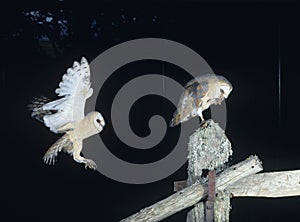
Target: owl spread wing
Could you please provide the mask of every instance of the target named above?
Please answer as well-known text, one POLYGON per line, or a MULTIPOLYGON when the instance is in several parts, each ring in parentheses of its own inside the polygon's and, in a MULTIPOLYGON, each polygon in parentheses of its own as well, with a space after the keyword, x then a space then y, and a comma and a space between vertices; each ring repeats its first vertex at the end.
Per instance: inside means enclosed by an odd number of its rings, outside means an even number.
POLYGON ((75 61, 72 68, 67 69, 67 73, 63 75, 62 80, 59 84, 59 88, 56 89, 55 92, 58 96, 63 98, 52 101, 43 105, 43 110, 52 112, 50 114, 46 114, 43 118, 44 124, 49 127, 52 132, 56 133, 60 133, 66 131, 71 128, 71 122, 83 119, 84 117, 84 109, 86 100, 92 95, 93 91, 91 87, 90 76, 90 72, 89 65, 86 59, 82 57, 80 64, 75 61), (60 129, 63 127, 63 130, 60 129))

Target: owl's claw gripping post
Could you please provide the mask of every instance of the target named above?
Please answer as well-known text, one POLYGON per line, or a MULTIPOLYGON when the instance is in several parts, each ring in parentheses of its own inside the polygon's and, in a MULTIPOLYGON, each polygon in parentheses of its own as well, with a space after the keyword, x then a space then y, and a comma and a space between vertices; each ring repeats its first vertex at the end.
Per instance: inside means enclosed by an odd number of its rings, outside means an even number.
POLYGON ((201 127, 206 127, 208 124, 208 122, 204 120, 202 120, 200 124, 201 127))

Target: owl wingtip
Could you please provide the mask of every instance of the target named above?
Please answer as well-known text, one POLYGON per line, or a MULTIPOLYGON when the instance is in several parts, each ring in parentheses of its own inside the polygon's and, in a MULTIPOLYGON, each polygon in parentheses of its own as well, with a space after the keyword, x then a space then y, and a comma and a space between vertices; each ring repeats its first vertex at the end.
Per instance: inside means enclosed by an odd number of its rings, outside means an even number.
POLYGON ((73 69, 75 69, 79 67, 81 65, 76 61, 74 61, 73 64, 73 69))
POLYGON ((179 124, 177 122, 176 124, 176 120, 174 117, 169 123, 169 127, 175 127, 175 126, 179 124))
POLYGON ((88 63, 86 58, 83 56, 81 59, 81 64, 84 63, 88 63))

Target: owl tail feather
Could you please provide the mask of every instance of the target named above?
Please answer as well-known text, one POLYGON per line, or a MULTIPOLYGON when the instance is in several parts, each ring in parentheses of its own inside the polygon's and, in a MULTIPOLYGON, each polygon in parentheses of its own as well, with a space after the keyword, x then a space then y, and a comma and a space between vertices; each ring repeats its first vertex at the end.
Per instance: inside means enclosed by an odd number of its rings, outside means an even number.
POLYGON ((28 106, 29 111, 31 111, 31 117, 36 119, 41 122, 43 122, 43 118, 45 115, 49 115, 53 113, 49 110, 45 110, 44 111, 43 106, 50 101, 50 99, 42 96, 43 97, 35 98, 34 98, 30 104, 28 106))
POLYGON ((181 122, 180 114, 176 114, 170 122, 169 125, 171 127, 173 127, 177 125, 181 122))

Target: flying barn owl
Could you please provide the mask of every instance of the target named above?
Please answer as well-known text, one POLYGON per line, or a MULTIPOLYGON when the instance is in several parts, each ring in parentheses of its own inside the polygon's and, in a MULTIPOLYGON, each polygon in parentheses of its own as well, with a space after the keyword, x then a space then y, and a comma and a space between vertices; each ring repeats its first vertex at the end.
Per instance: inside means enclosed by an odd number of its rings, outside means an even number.
POLYGON ((232 90, 232 86, 230 82, 224 77, 219 75, 211 74, 206 74, 197 77, 188 82, 184 87, 185 89, 180 98, 177 109, 174 113, 173 118, 170 123, 171 127, 175 126, 192 118, 198 115, 201 119, 202 123, 205 121, 202 112, 207 109, 213 104, 216 105, 220 105, 225 98, 227 98, 232 90))
POLYGON ((31 116, 36 119, 44 123, 53 133, 64 133, 64 135, 52 145, 44 155, 43 159, 46 164, 54 164, 59 151, 64 151, 71 155, 76 162, 85 164, 85 168, 96 169, 96 163, 92 160, 80 156, 83 144, 83 140, 102 131, 105 124, 105 122, 102 116, 99 112, 93 111, 84 116, 85 101, 92 95, 93 91, 90 80, 90 70, 89 65, 86 59, 82 58, 80 63, 75 61, 72 68, 67 69, 67 72, 63 76, 58 88, 54 91, 58 96, 63 97, 53 101, 45 97, 37 98, 29 105, 29 109, 32 111, 31 116))

